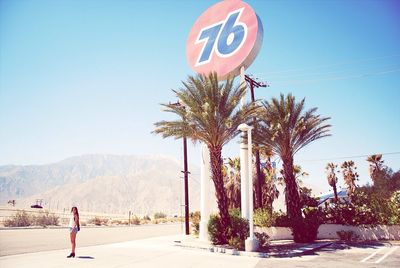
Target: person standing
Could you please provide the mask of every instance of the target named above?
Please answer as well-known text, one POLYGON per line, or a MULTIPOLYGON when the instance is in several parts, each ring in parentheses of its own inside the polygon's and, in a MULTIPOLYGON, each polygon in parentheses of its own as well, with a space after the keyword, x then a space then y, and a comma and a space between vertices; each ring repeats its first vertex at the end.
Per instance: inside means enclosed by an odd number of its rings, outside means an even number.
POLYGON ((76 239, 76 235, 79 230, 80 230, 79 217, 79 213, 77 207, 73 206, 71 210, 71 215, 69 223, 69 227, 71 246, 71 251, 70 255, 67 256, 67 258, 75 257, 76 239))

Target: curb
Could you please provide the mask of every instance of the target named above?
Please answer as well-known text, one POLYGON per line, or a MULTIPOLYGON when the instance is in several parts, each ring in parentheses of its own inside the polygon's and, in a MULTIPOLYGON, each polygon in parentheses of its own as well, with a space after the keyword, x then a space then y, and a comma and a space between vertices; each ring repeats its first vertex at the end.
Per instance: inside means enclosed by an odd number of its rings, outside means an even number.
POLYGON ((249 252, 232 249, 216 246, 208 245, 210 246, 202 245, 194 245, 182 243, 181 241, 175 241, 175 246, 192 249, 197 249, 204 250, 210 252, 216 253, 225 254, 236 256, 242 256, 262 258, 273 258, 294 257, 303 255, 308 254, 325 247, 329 246, 334 242, 329 242, 314 244, 307 245, 291 251, 286 253, 276 254, 271 254, 263 252, 249 252))

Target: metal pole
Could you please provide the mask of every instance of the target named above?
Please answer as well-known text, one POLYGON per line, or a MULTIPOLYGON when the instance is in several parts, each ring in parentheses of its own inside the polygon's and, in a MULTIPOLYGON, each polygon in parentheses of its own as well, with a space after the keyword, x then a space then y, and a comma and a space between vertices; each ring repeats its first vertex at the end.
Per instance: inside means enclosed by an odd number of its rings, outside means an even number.
POLYGON ((187 139, 184 135, 183 140, 184 160, 184 180, 185 200, 185 234, 188 235, 189 235, 189 203, 188 184, 188 173, 187 154, 187 139))

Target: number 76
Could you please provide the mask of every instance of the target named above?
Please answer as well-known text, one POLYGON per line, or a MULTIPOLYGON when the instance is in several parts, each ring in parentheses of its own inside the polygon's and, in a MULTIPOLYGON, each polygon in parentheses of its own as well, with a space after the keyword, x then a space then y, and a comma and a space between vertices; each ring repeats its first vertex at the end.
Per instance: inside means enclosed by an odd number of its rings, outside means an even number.
POLYGON ((244 42, 246 38, 247 34, 247 26, 243 23, 237 21, 245 8, 241 8, 230 13, 224 21, 202 28, 196 41, 196 44, 204 42, 204 44, 197 61, 196 66, 204 64, 210 62, 212 57, 214 50, 218 56, 223 57, 228 57, 233 54, 240 49, 244 42))

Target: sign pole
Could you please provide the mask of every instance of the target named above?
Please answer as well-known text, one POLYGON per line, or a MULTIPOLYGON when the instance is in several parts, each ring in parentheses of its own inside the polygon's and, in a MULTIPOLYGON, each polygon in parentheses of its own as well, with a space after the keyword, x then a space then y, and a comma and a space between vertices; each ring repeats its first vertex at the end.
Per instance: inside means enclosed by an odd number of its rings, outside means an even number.
MULTIPOLYGON (((248 176, 249 172, 248 165, 249 164, 248 159, 249 159, 248 154, 248 146, 245 137, 246 133, 242 132, 240 140, 240 169, 241 191, 241 214, 242 218, 249 219, 249 198, 248 194, 249 192, 248 183, 249 179, 248 176)), ((247 88, 245 80, 244 67, 243 65, 240 69, 240 85, 247 88)), ((245 98, 246 94, 245 93, 241 100, 241 107, 243 107, 245 102, 245 98)))
POLYGON ((210 214, 210 206, 209 202, 210 198, 210 182, 211 178, 210 165, 210 157, 209 150, 206 144, 202 142, 201 147, 201 181, 200 198, 201 196, 200 213, 201 217, 199 227, 199 239, 203 241, 209 241, 208 235, 208 231, 207 227, 210 214))

